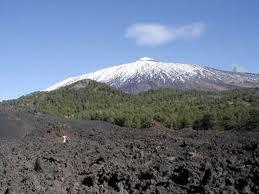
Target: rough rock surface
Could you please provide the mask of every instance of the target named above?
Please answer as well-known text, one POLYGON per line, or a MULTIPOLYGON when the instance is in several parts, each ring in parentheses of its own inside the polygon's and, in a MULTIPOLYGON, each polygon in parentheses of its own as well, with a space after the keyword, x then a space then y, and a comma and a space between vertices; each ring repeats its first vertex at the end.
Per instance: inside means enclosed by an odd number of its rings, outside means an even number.
MULTIPOLYGON (((39 113, 18 112, 14 114, 22 120, 26 120, 31 127, 25 135, 14 138, 3 138, 0 142, 0 193, 134 193, 234 193, 259 193, 259 148, 258 144, 259 132, 213 131, 202 131, 184 130, 178 131, 161 127, 157 124, 148 129, 134 129, 122 128, 100 121, 68 121, 47 116, 39 113), (68 139, 67 143, 62 143, 62 135, 66 135, 68 139)), ((3 126, 3 121, 0 126, 3 126)))

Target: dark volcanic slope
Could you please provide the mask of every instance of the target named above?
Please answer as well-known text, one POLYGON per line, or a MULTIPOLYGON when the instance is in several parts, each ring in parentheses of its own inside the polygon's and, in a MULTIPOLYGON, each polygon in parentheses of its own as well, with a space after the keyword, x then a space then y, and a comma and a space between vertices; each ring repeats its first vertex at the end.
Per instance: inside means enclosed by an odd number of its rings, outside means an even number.
POLYGON ((3 138, 14 138, 19 139, 23 137, 26 133, 27 130, 32 130, 32 126, 30 126, 30 122, 26 122, 25 116, 23 113, 19 114, 19 111, 14 111, 10 108, 5 106, 0 106, 0 137, 3 138))
POLYGON ((259 149, 258 145, 259 133, 253 132, 241 133, 229 131, 228 132, 183 130, 179 131, 170 130, 157 125, 149 129, 135 129, 121 128, 104 122, 92 121, 64 121, 39 114, 30 119, 27 113, 28 120, 35 128, 20 142, 0 143, 0 193, 6 192, 22 193, 77 193, 113 191, 125 193, 149 193, 153 191, 157 193, 207 193, 211 192, 220 193, 259 193, 259 149), (68 142, 63 145, 62 140, 63 135, 68 136, 68 142))

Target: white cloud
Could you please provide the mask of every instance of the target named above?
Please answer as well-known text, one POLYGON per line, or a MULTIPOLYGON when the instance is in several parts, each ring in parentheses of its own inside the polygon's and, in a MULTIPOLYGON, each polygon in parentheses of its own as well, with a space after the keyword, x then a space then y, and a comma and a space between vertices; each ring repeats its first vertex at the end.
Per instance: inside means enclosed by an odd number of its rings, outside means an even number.
POLYGON ((232 67, 232 71, 235 72, 248 72, 245 68, 240 65, 236 64, 233 64, 232 67))
POLYGON ((205 26, 203 22, 197 22, 199 23, 194 23, 186 25, 175 27, 171 27, 159 24, 151 23, 139 23, 129 26, 126 32, 126 37, 135 40, 137 45, 140 46, 155 46, 166 43, 171 41, 182 40, 189 40, 200 37, 203 33, 205 29, 205 26))

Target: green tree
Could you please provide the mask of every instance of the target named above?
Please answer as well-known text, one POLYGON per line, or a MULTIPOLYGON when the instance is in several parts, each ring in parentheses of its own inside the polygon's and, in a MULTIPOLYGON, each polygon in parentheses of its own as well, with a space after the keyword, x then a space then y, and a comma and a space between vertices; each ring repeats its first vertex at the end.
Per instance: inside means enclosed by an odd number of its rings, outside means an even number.
POLYGON ((214 119, 212 115, 207 113, 206 114, 205 113, 201 119, 199 119, 195 120, 193 124, 193 129, 196 130, 205 130, 212 129, 214 126, 214 119))

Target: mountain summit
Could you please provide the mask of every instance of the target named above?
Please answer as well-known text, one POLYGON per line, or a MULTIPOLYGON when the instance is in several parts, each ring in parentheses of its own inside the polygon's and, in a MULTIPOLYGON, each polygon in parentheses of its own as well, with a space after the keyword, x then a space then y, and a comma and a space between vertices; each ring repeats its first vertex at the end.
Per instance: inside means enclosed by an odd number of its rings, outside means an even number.
POLYGON ((90 73, 84 74, 80 76, 72 77, 58 83, 46 89, 45 91, 51 91, 62 87, 67 86, 79 81, 89 79, 105 83, 123 91, 130 93, 137 93, 151 89, 168 88, 186 89, 209 90, 225 90, 243 87, 259 87, 259 75, 250 73, 242 73, 219 70, 199 65, 161 62, 149 57, 143 57, 136 61, 107 68, 90 73))

